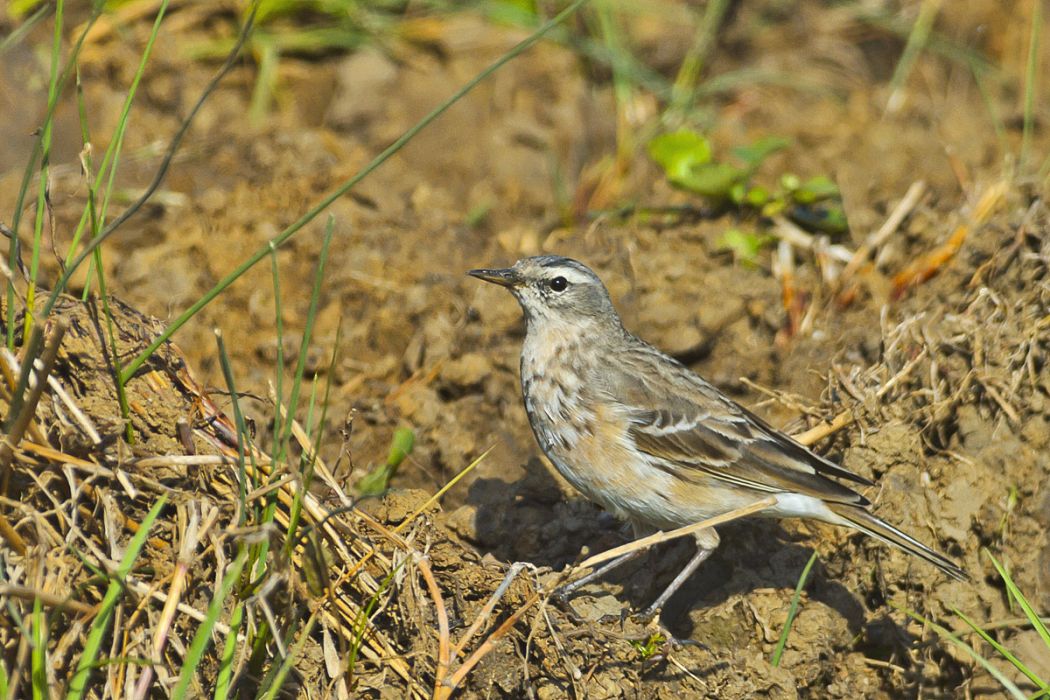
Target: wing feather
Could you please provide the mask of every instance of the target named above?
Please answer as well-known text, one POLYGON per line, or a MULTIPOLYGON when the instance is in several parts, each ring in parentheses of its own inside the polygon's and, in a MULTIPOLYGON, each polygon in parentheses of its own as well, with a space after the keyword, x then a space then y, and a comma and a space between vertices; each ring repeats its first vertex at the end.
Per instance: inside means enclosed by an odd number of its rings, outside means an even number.
POLYGON ((793 492, 841 503, 868 505, 867 499, 829 476, 866 484, 871 482, 817 455, 730 399, 684 367, 667 358, 672 364, 662 364, 661 369, 677 370, 671 378, 640 371, 628 382, 617 387, 622 396, 615 397, 627 407, 630 437, 639 450, 653 458, 655 463, 685 479, 697 479, 708 476, 737 485, 765 492, 793 492))

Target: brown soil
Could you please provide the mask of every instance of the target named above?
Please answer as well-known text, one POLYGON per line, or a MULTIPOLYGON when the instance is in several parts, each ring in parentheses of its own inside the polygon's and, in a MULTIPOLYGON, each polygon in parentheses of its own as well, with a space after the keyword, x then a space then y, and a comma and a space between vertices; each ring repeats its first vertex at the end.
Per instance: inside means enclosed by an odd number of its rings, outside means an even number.
MULTIPOLYGON (((531 609, 469 675, 462 697, 915 697, 1000 696, 993 678, 901 611, 906 608, 958 629, 953 606, 982 622, 1015 617, 982 547, 1004 561, 1041 612, 1050 608, 1050 372, 1049 212, 1038 198, 1040 183, 1014 182, 985 226, 973 226, 960 251, 929 280, 894 295, 891 278, 969 222, 977 200, 995 186, 1021 141, 1019 80, 1028 28, 1027 3, 974 2, 940 17, 937 29, 954 42, 983 51, 1002 71, 1002 81, 990 80, 992 107, 1006 128, 1001 141, 968 67, 930 51, 919 58, 898 111, 888 114, 889 83, 904 38, 859 19, 851 4, 766 2, 736 5, 705 72, 714 77, 747 68, 781 77, 732 85, 701 102, 712 139, 720 152, 767 134, 790 136, 794 146, 762 167, 767 182, 784 172, 831 175, 842 189, 852 230, 844 244, 855 250, 918 179, 928 192, 858 280, 852 303, 840 304, 812 254, 797 252, 796 281, 811 314, 806 331, 792 336, 769 252, 755 266, 737 263, 716 245, 726 228, 755 226, 731 215, 695 219, 602 215, 567 223, 572 212, 696 203, 667 184, 641 150, 615 178, 616 113, 610 76, 566 47, 543 43, 495 74, 332 208, 336 231, 309 360, 309 375, 332 388, 323 454, 333 464, 345 447, 352 460, 335 473, 346 487, 383 458, 397 426, 412 427, 418 441, 385 500, 366 506, 379 522, 397 523, 491 445, 489 457, 443 498, 441 511, 413 529, 426 545, 457 636, 475 617, 512 561, 532 563, 496 610, 497 622, 526 601, 534 587, 582 556, 625 542, 624 530, 574 492, 539 455, 522 409, 517 377, 521 314, 510 296, 464 276, 469 268, 508 264, 525 255, 551 251, 585 260, 605 279, 629 329, 687 360, 692 368, 778 425, 795 429, 852 409, 858 421, 818 446, 847 468, 875 480, 876 513, 958 560, 975 580, 964 584, 859 535, 810 523, 751 521, 724 527, 721 547, 665 609, 660 622, 675 636, 699 642, 643 654, 634 643, 651 631, 619 614, 646 605, 689 556, 686 545, 664 547, 571 600, 579 621, 553 605, 531 609), (769 663, 800 573, 813 549, 820 553, 779 669, 769 663), (917 361, 881 399, 875 392, 913 360, 917 361), (342 338, 335 367, 328 368, 341 322, 342 338), (352 418, 348 445, 337 433, 352 418)), ((259 126, 245 117, 255 70, 239 65, 201 113, 155 204, 132 220, 104 251, 108 289, 140 312, 169 320, 524 34, 462 15, 415 25, 389 47, 317 60, 282 60, 275 111, 259 126)), ((274 377, 277 341, 269 264, 264 261, 184 327, 174 339, 203 385, 224 386, 212 329, 222 329, 241 392, 264 398, 274 377)), ((120 181, 141 188, 157 164, 155 143, 168 139, 216 67, 187 59, 182 44, 217 30, 190 15, 177 31, 162 34, 132 118, 120 181)), ((45 101, 46 69, 29 42, 13 49, 0 67, 0 212, 11 213, 31 132, 45 101)), ((149 23, 136 22, 89 45, 82 71, 93 134, 110 134, 149 23)), ((305 320, 323 226, 319 218, 278 251, 289 375, 305 320)), ((77 116, 72 102, 59 111, 52 191, 55 248, 64 251, 83 205, 77 116)), ((433 682, 434 612, 425 606, 380 618, 424 688, 433 682)), ((672 74, 694 33, 676 5, 668 18, 639 20, 631 36, 650 67, 672 74)), ((148 437, 135 455, 180 453, 174 423, 194 405, 144 400, 135 428, 148 437)), ((365 697, 402 697, 403 682, 369 661, 356 690, 365 697)), ((331 687, 320 650, 311 650, 298 670, 301 697, 317 697, 331 687)), ((999 636, 1050 675, 1033 632, 1009 627, 999 636)), ((391 611, 426 598, 422 581, 406 577, 391 589, 391 611)), ((111 393, 86 410, 113 433, 119 415, 111 393)), ((149 474, 172 488, 191 491, 207 480, 203 475, 149 474)), ((249 400, 262 444, 273 413, 267 401, 249 400)), ((1033 140, 1034 171, 1050 148, 1041 122, 1033 140)), ((655 101, 638 98, 638 113, 651 119, 655 101)))

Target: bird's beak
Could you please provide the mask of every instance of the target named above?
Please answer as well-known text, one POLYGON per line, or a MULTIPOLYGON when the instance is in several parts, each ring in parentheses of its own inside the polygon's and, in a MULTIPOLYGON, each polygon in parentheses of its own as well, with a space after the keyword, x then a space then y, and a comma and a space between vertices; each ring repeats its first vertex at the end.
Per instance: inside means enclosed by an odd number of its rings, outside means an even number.
POLYGON ((523 281, 522 277, 518 271, 512 268, 505 269, 476 269, 468 272, 469 275, 490 283, 505 287, 511 288, 519 286, 523 281))

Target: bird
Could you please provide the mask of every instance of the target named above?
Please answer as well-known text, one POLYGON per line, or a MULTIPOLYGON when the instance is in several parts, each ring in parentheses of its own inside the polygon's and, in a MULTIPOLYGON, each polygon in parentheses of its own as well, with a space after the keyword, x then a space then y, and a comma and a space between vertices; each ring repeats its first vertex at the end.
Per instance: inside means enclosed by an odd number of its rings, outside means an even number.
MULTIPOLYGON (((758 515, 782 518, 807 518, 856 529, 930 563, 952 578, 968 581, 968 574, 951 560, 873 514, 868 499, 843 482, 872 487, 873 482, 813 452, 732 399, 683 364, 626 330, 601 279, 583 263, 560 255, 525 257, 506 269, 473 269, 467 274, 510 290, 520 305, 527 326, 520 356, 520 381, 527 417, 539 446, 562 476, 588 499, 634 527, 636 535, 688 526, 773 496, 776 502, 758 515)), ((696 532, 697 551, 683 569, 640 616, 651 619, 720 543, 713 527, 696 532)), ((566 595, 635 556, 637 551, 614 560, 560 590, 566 595)))

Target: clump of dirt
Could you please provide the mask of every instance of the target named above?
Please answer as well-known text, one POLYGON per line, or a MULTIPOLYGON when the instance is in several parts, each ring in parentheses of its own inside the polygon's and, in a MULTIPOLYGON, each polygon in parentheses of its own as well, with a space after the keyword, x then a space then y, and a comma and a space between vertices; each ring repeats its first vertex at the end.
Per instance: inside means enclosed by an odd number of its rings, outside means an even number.
MULTIPOLYGON (((794 146, 765 163, 758 176, 771 183, 783 172, 831 175, 843 191, 855 251, 920 178, 927 192, 844 289, 822 256, 795 249, 793 285, 807 316, 803 332, 790 335, 784 277, 775 275, 772 251, 751 264, 735 261, 719 242, 727 228, 758 228, 759 222, 731 212, 718 217, 646 215, 645 207, 696 207, 697 200, 672 188, 641 152, 625 164, 608 162, 626 119, 654 114, 657 101, 643 92, 619 122, 611 76, 567 47, 544 43, 496 74, 331 209, 337 230, 309 354, 309 383, 332 387, 322 456, 348 455, 316 497, 332 511, 364 471, 383 460, 395 428, 411 426, 418 442, 385 499, 362 506, 383 529, 395 527, 491 445, 490 454, 397 544, 369 522, 346 518, 331 535, 374 543, 391 564, 425 552, 456 640, 478 616, 512 562, 526 562, 475 640, 491 634, 522 609, 465 680, 465 696, 860 697, 997 692, 994 680, 900 611, 906 608, 958 629, 953 606, 982 621, 1011 617, 1002 586, 981 549, 993 551, 1041 610, 1050 609, 1050 495, 1046 491, 1050 426, 1048 215, 1036 187, 1014 183, 984 225, 974 223, 975 203, 1000 180, 1004 155, 1018 152, 1022 120, 1008 86, 977 85, 956 60, 925 52, 900 93, 888 87, 904 43, 901 33, 845 5, 740 3, 727 20, 705 70, 729 82, 713 84, 695 113, 720 153, 769 134, 789 136, 794 146), (818 448, 879 485, 867 492, 878 514, 959 561, 975 580, 964 584, 857 534, 813 523, 750 521, 722 529, 723 545, 666 608, 661 621, 672 633, 701 645, 646 647, 651 630, 619 615, 647 604, 690 554, 681 542, 586 588, 563 610, 540 597, 568 564, 627 538, 620 525, 579 497, 539 455, 521 405, 516 368, 523 327, 513 299, 464 276, 465 271, 546 251, 583 259, 605 279, 627 325, 778 425, 801 430, 848 411, 853 421, 818 448), (770 662, 800 572, 814 549, 819 553, 779 668, 770 662), (896 285, 893 277, 947 242, 962 225, 968 233, 919 285, 896 285), (626 201, 639 204, 637 216, 615 214, 626 201)), ((169 320, 523 34, 460 15, 418 28, 424 38, 319 61, 282 58, 276 110, 262 126, 244 124, 255 70, 242 65, 202 112, 152 211, 129 224, 102 257, 109 289, 141 312, 169 320)), ((206 385, 224 386, 212 329, 223 329, 240 390, 264 398, 277 370, 290 372, 305 320, 322 225, 315 222, 275 253, 281 278, 285 368, 277 368, 276 309, 269 266, 256 267, 177 334, 187 363, 206 385)), ((121 425, 102 341, 70 347, 64 376, 110 442, 96 448, 72 428, 46 434, 55 447, 110 469, 93 478, 116 491, 118 507, 140 517, 149 503, 116 487, 120 460, 172 454, 228 454, 230 438, 184 442, 175 428, 180 416, 201 417, 201 388, 165 400, 144 376, 134 382, 132 421, 140 441, 130 455, 117 446, 121 425)), ((421 569, 406 564, 381 597, 373 624, 383 638, 356 673, 357 692, 381 698, 431 691, 436 674, 438 613, 421 569)), ((162 36, 129 132, 123 184, 139 187, 156 163, 150 145, 169 136, 213 70, 176 50, 185 36, 209 36, 214 24, 185 21, 177 36, 162 36)), ((92 46, 82 76, 95 134, 110 134, 126 76, 138 60, 130 48, 149 31, 143 22, 92 46)), ((1001 3, 979 2, 937 23, 946 38, 981 49, 1007 73, 1023 65, 1023 39, 1001 3)), ((84 206, 75 108, 62 106, 52 172, 53 246, 63 250, 84 206)), ((695 17, 677 5, 667 19, 645 16, 627 34, 644 62, 671 75, 692 43, 695 17)), ((216 508, 229 508, 236 494, 228 466, 140 473, 185 498, 203 487, 216 508)), ((327 665, 323 638, 312 641, 298 682, 319 693, 347 670, 327 665)), ((173 566, 176 529, 170 524, 149 559, 161 573, 173 566)), ((245 398, 262 444, 270 439, 271 403, 245 398)), ((0 171, 0 210, 10 211, 22 171, 0 171)), ((1031 633, 1008 627, 999 638, 1020 650, 1034 648, 1031 633)), ((164 323, 138 318, 127 342, 156 334, 164 323)), ((45 493, 27 476, 18 487, 46 513, 45 493)), ((29 52, 15 52, 4 63, 42 72, 29 52)), ((379 590, 364 584, 346 596, 360 603, 379 590)), ((1035 131, 1032 152, 1048 153, 1048 133, 1035 131)), ((0 147, 20 156, 26 142, 13 137, 0 147)), ((230 413, 228 399, 215 399, 214 414, 230 413)), ((287 597, 313 601, 301 585, 287 597)), ((57 273, 57 261, 44 259, 44 275, 57 273)), ((325 630, 353 629, 332 618, 325 630)), ((381 581, 391 566, 369 572, 381 581)))

